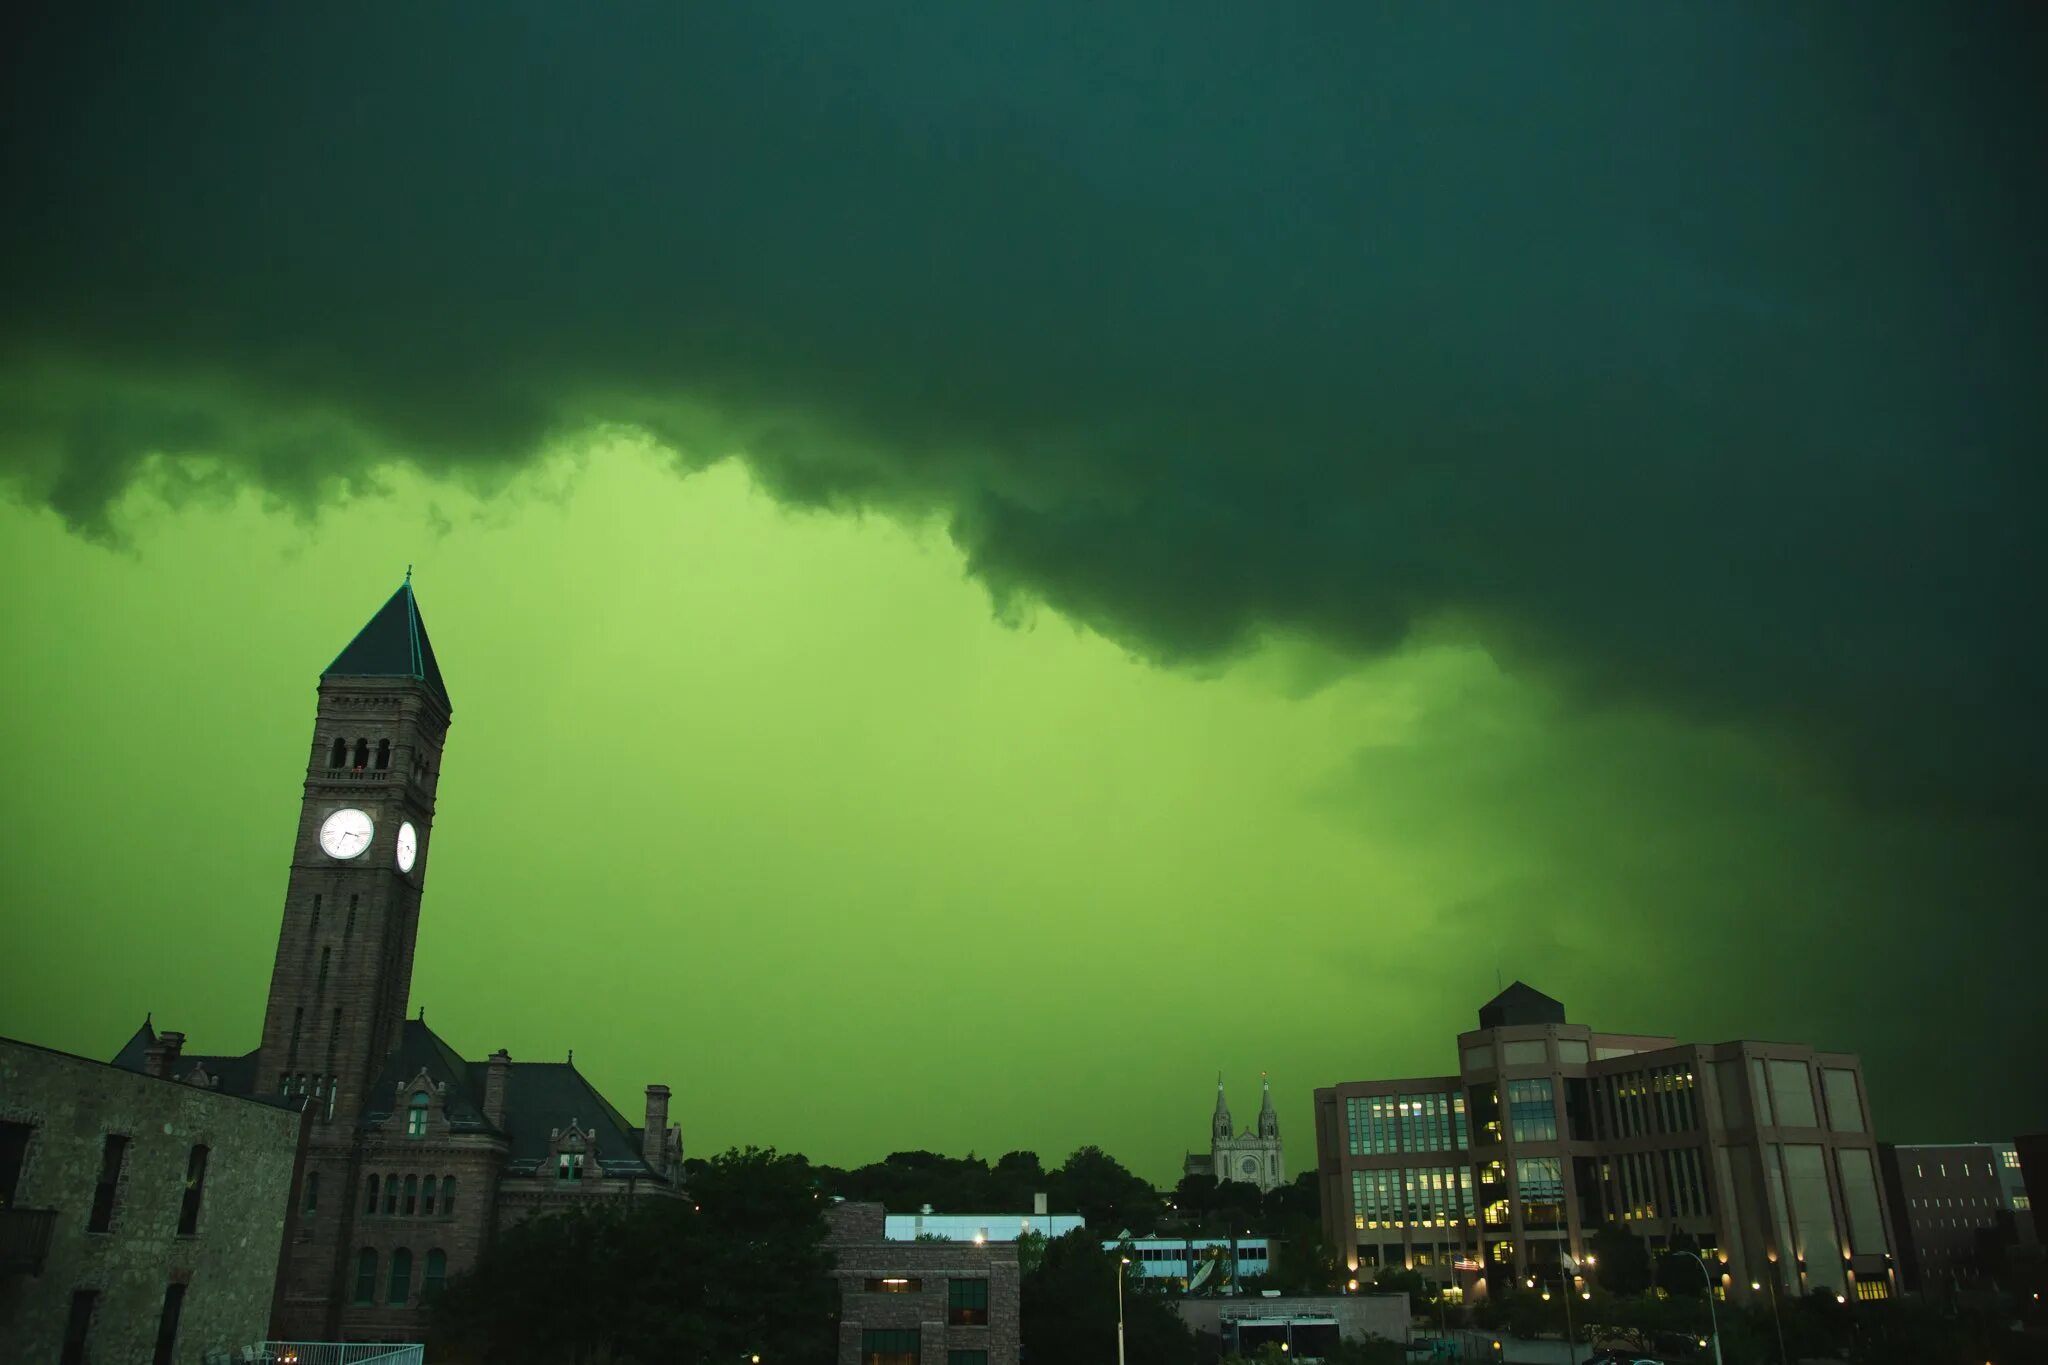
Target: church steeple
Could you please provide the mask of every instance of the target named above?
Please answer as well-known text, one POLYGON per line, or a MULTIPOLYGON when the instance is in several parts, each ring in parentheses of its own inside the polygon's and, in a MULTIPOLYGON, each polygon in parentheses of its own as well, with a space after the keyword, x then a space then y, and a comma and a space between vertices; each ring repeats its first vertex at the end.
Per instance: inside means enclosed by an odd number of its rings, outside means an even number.
POLYGON ((412 590, 410 566, 405 581, 322 673, 322 678, 407 678, 421 683, 446 712, 453 709, 412 590))
POLYGON ((1233 1125, 1225 1094, 1222 1075, 1219 1073, 1215 1106, 1212 1122, 1212 1132, 1214 1137, 1227 1140, 1233 1136, 1233 1125))
POLYGON ((1270 1081, 1262 1074, 1262 1102, 1258 1122, 1258 1133, 1261 1138, 1270 1139, 1277 1139, 1279 1135, 1279 1125, 1270 1090, 1270 1081))
POLYGON ((315 1101, 323 1126, 320 1142, 344 1142, 405 1020, 425 874, 431 859, 435 799, 452 708, 408 577, 319 676, 316 711, 255 1080, 258 1093, 305 1095, 315 1101))

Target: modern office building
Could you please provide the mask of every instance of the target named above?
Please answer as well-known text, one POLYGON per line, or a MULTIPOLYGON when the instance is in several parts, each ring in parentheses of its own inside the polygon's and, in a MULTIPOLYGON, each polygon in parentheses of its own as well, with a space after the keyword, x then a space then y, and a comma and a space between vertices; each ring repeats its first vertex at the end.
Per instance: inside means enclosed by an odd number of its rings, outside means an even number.
POLYGON ((1020 1336, 1020 1276, 1016 1242, 991 1240, 892 1240, 887 1233, 887 1214, 879 1203, 840 1202, 829 1208, 827 1245, 833 1254, 840 1295, 838 1365, 1018 1365, 1020 1336))
POLYGON ((1795 1044, 1747 1041, 1697 1045, 1658 1035, 1607 1033, 1567 1022, 1563 1005, 1518 981, 1479 1010, 1479 1028, 1456 1038, 1457 1072, 1434 1077, 1352 1082, 1316 1090, 1319 1174, 1326 1236, 1362 1276, 1384 1266, 1416 1269, 1455 1299, 1524 1277, 1560 1278, 1566 1256, 1582 1262, 1591 1233, 1610 1220, 1637 1232, 1655 1251, 1683 1235, 1703 1249, 1718 1288, 1737 1298, 1774 1273, 1782 1292, 1880 1298, 1895 1293, 1894 1263, 1868 1105, 1858 1058, 1795 1044))
POLYGON ((270 1338, 273 1307, 310 1121, 298 1099, 240 1097, 203 1082, 172 1080, 160 1063, 144 1074, 0 1038, 0 1360, 64 1363, 96 1361, 189 1365, 241 1355, 270 1338))
POLYGON ((1997 1247, 2035 1244, 2036 1236, 2016 1143, 2009 1141, 1967 1144, 1880 1145, 1880 1162, 1893 1214, 1902 1287, 1934 1295, 1990 1287, 2000 1258, 1997 1247))

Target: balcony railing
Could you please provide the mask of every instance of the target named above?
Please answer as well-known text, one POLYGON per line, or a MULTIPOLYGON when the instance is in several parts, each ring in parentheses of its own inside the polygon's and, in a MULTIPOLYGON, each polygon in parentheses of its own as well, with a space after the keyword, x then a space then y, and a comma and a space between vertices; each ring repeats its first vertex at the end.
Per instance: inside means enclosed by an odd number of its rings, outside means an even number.
POLYGON ((330 781, 385 781, 391 778, 392 770, 342 768, 338 769, 330 768, 325 771, 324 779, 330 781))
POLYGON ((266 1365, 422 1365, 424 1348, 421 1344, 391 1343, 336 1343, 268 1341, 246 1353, 248 1360, 266 1365))
POLYGON ((0 1274, 40 1275, 47 1254, 56 1217, 56 1210, 0 1206, 0 1274))

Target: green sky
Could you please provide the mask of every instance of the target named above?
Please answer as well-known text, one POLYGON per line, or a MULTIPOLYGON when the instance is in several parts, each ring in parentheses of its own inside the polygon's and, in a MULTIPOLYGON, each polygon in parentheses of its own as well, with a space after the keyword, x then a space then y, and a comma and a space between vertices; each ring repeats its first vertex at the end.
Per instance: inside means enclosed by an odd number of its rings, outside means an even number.
POLYGON ((2048 1127, 2039 1087, 2012 1084, 2018 1041, 2040 1035, 2048 713, 2039 705, 2048 301, 2042 6, 1269 6, 1141 0, 935 6, 916 0, 622 0, 599 14, 540 0, 363 10, 28 3, 8 32, 0 114, 10 204, 0 230, 0 843, 0 1031, 105 1056, 148 1010, 210 1052, 255 1041, 318 674, 411 565, 456 706, 415 984, 431 1022, 468 1054, 577 1055, 623 1104, 665 1080, 694 1149, 762 1142, 845 1163, 903 1148, 1064 1151, 1094 1141, 1162 1180, 1203 1133, 1218 1068, 1247 1118, 1268 1070, 1301 1168, 1314 1085, 1442 1069, 1498 977, 1528 979, 1590 1024, 1699 1038, 1778 1037, 1862 1052, 1887 1137, 1960 1141, 2048 1127))
MULTIPOLYGON (((253 1043, 272 953, 317 674, 411 563, 456 707, 416 969, 415 1002, 468 1055, 560 1056, 567 1048, 624 1104, 650 1079, 670 1083, 692 1148, 763 1142, 845 1164, 901 1148, 1064 1151, 1096 1141, 1160 1180, 1203 1135, 1213 1073, 1223 1070, 1248 1117, 1260 1069, 1272 1072, 1296 1163, 1310 1159, 1309 1090, 1345 1078, 1441 1071, 1499 970, 1539 982, 1590 1023, 1718 1038, 1739 1033, 1893 1050, 1871 1059, 1882 1117, 1920 1117, 1898 1088, 1908 1035, 1856 986, 1813 974, 1810 954, 1855 948, 1855 901, 1888 870, 1843 865, 1848 831, 1739 739, 1623 713, 1569 714, 1465 644, 1421 644, 1349 671, 1304 646, 1275 644, 1228 670, 1162 671, 1043 610, 1000 623, 942 534, 896 521, 784 511, 731 464, 679 479, 643 447, 620 440, 556 462, 489 502, 404 474, 305 523, 246 497, 168 512, 143 495, 125 503, 126 550, 100 548, 18 504, 0 511, 0 623, 16 646, 0 714, 19 781, 4 786, 10 938, 0 1031, 107 1055, 147 1009, 209 1051, 253 1043)), ((1990 980, 2005 970, 1990 943, 1968 958, 1990 980)))

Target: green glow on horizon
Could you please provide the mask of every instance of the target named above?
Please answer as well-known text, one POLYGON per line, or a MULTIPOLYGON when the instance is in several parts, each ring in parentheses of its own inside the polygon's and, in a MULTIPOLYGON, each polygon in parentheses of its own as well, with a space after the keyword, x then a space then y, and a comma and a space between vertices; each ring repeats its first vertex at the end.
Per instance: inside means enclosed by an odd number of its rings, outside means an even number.
POLYGON ((1293 1171, 1313 1163, 1310 1089, 1348 1078, 1440 1074, 1500 971, 1562 997, 1577 1021, 1685 1036, 1790 1036, 1849 1050, 1888 1040, 1906 1057, 1910 1023, 1809 969, 1899 865, 1856 849, 1864 831, 1795 787, 1769 752, 1729 734, 1630 712, 1575 713, 1448 636, 1357 666, 1285 640, 1209 675, 1156 669, 1050 613, 1001 623, 938 527, 784 509, 729 463, 685 480, 627 441, 549 466, 489 502, 402 471, 308 523, 237 494, 168 511, 131 497, 132 548, 118 553, 70 536, 50 514, 0 502, 0 619, 13 661, 0 686, 0 730, 18 780, 0 789, 11 944, 0 979, 0 1032, 106 1057, 149 1010, 201 1052, 253 1046, 271 959, 318 671, 389 593, 408 563, 455 705, 412 992, 431 1024, 468 1056, 576 1057, 630 1115, 646 1082, 670 1083, 689 1151, 753 1142, 851 1164, 900 1148, 1061 1155, 1092 1141, 1163 1182, 1204 1138, 1215 1071, 1248 1121, 1262 1070, 1272 1073, 1293 1171))

